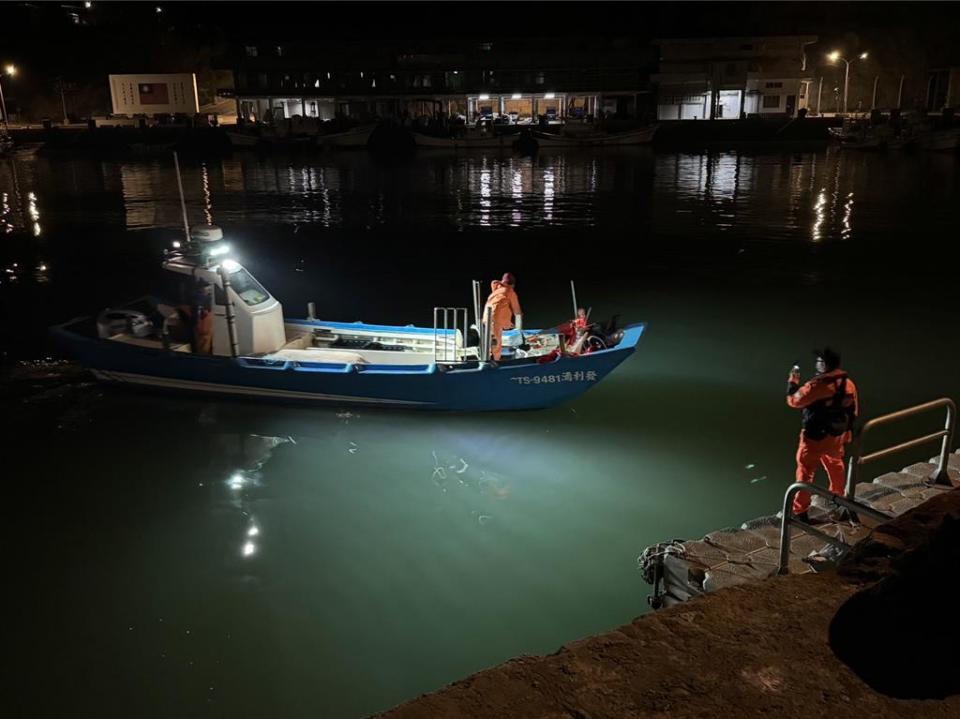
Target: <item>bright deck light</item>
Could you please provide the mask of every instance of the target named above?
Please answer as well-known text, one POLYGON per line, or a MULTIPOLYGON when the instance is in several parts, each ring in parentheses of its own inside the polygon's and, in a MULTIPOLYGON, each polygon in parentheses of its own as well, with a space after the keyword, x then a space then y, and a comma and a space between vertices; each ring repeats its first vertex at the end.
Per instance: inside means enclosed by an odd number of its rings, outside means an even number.
POLYGON ((545 93, 544 98, 547 99, 554 99, 555 97, 555 93, 551 92, 547 92, 549 93, 545 93))
POLYGON ((522 94, 520 93, 513 93, 511 97, 511 99, 516 100, 518 100, 522 98, 522 94))
POLYGON ((482 101, 489 100, 489 95, 487 94, 479 94, 478 99, 482 101))
POLYGON ((240 265, 235 261, 231 259, 225 259, 222 263, 222 267, 228 272, 233 272, 239 269, 240 265))
POLYGON ((218 256, 229 253, 230 249, 229 245, 225 243, 219 244, 213 247, 208 251, 211 256, 218 256))

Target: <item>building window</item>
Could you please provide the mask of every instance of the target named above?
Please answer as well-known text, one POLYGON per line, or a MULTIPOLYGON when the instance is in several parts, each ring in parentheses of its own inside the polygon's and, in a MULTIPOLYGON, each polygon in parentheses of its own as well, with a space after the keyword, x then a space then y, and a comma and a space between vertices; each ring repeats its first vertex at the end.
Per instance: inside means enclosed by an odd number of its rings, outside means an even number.
POLYGON ((775 82, 766 82, 765 85, 766 88, 781 88, 783 87, 783 83, 779 81, 775 82))
POLYGON ((743 44, 741 45, 740 46, 740 50, 745 51, 752 51, 754 48, 753 44, 743 44))
POLYGON ((480 42, 478 48, 482 51, 492 51, 492 42, 480 42))
POLYGON ((266 72, 261 72, 257 74, 257 83, 258 87, 263 88, 268 88, 268 76, 266 72))
POLYGON ((764 95, 762 107, 765 109, 776 109, 780 107, 780 95, 764 95))
POLYGON ((258 50, 257 46, 245 46, 245 53, 247 57, 258 57, 258 50))
POLYGON ((545 84, 545 74, 542 72, 538 72, 536 75, 535 81, 537 85, 541 85, 545 84))
POLYGON ((737 74, 737 67, 735 63, 729 63, 726 65, 725 74, 728 76, 732 76, 737 74))
POLYGON ((279 45, 275 46, 275 53, 277 57, 282 57, 283 55, 283 47, 279 45))

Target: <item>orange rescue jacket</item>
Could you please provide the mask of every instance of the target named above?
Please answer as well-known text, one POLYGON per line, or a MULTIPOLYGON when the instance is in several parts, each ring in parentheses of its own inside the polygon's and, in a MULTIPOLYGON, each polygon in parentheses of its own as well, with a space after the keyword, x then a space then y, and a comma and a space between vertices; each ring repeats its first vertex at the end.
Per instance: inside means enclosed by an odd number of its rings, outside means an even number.
POLYGON ((485 308, 492 308, 492 324, 506 329, 513 326, 513 316, 522 314, 517 294, 512 287, 495 279, 491 284, 491 293, 486 302, 485 308))
MULTIPOLYGON (((857 387, 851 378, 841 369, 836 369, 814 377, 800 386, 788 379, 786 402, 789 407, 797 409, 804 409, 811 413, 817 403, 832 404, 837 399, 843 407, 851 409, 854 418, 860 415, 859 399, 857 387), (845 380, 844 397, 837 397, 843 380, 845 380)), ((852 437, 851 431, 843 433, 844 442, 849 442, 852 437)))

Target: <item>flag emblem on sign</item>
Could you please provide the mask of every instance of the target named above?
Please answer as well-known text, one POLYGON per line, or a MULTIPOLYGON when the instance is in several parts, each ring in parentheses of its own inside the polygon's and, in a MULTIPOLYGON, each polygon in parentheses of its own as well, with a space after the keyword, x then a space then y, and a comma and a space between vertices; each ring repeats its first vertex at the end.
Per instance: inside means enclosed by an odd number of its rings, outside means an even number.
POLYGON ((166 83, 139 83, 139 96, 140 104, 146 105, 149 104, 167 104, 169 100, 168 88, 166 83))

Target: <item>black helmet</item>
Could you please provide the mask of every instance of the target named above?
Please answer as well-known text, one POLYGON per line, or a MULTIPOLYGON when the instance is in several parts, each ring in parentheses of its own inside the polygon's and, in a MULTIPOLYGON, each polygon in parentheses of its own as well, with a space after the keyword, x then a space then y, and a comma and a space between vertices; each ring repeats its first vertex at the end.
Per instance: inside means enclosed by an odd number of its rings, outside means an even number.
POLYGON ((827 370, 833 370, 839 368, 841 363, 841 357, 840 352, 829 347, 825 347, 821 349, 816 349, 812 352, 816 357, 823 360, 827 370))

